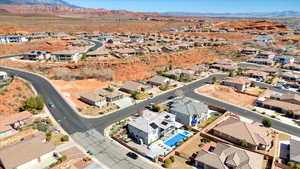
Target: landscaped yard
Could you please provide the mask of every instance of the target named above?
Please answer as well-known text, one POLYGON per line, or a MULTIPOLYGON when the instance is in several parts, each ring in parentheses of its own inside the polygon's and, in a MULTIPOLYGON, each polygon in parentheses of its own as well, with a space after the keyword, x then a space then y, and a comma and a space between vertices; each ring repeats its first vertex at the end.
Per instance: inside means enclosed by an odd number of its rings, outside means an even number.
POLYGON ((219 117, 214 116, 211 116, 211 117, 206 120, 206 121, 199 123, 198 127, 200 128, 204 128, 210 124, 218 118, 219 117))
POLYGON ((141 92, 134 92, 136 93, 132 94, 132 97, 136 100, 143 100, 149 98, 151 95, 147 93, 141 92))
POLYGON ((118 106, 114 104, 111 104, 107 106, 102 108, 95 106, 90 106, 83 108, 79 108, 79 110, 82 114, 92 116, 96 116, 101 115, 106 113, 111 112, 118 109, 119 108, 118 106))
POLYGON ((177 87, 177 85, 173 85, 165 84, 167 85, 163 85, 159 87, 160 90, 165 91, 172 89, 176 87, 177 87))

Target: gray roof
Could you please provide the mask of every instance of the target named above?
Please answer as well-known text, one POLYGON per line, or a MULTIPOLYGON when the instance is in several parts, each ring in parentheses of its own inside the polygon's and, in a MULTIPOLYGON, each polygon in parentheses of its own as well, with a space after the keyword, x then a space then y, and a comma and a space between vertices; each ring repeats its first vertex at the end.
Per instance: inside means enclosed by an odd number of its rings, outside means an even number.
POLYGON ((121 89, 125 89, 133 91, 137 91, 140 90, 140 89, 142 85, 143 84, 136 82, 132 81, 128 81, 124 83, 121 89))
POLYGON ((159 84, 163 84, 168 83, 166 82, 171 80, 165 77, 156 75, 157 76, 153 76, 153 77, 149 79, 149 82, 158 83, 159 84))
POLYGON ((80 97, 87 99, 94 102, 97 102, 106 100, 106 98, 100 95, 99 94, 97 91, 94 91, 86 93, 80 95, 80 97))
POLYGON ((229 169, 229 165, 231 166, 235 166, 236 169, 251 169, 262 168, 263 157, 264 156, 259 154, 245 150, 238 148, 222 143, 218 143, 214 150, 212 152, 203 150, 199 151, 195 160, 202 163, 215 168, 222 169, 229 169))
POLYGON ((79 53, 79 51, 73 50, 64 50, 60 51, 52 52, 53 55, 74 55, 78 53, 79 53))
POLYGON ((300 163, 300 141, 292 139, 290 141, 290 160, 295 162, 300 163))
POLYGON ((204 103, 192 100, 185 97, 181 98, 179 98, 175 100, 170 109, 173 112, 177 112, 189 115, 195 115, 203 113, 207 113, 208 111, 208 106, 205 104, 204 103))

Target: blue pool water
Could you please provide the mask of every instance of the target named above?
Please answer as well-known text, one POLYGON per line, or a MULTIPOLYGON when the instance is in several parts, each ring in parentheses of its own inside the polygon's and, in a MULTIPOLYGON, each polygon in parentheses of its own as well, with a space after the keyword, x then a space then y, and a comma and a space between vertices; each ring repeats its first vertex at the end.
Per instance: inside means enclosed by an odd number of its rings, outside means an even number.
POLYGON ((168 140, 163 143, 169 146, 169 147, 173 147, 177 145, 178 143, 182 141, 186 138, 192 133, 185 131, 184 132, 177 134, 168 140))

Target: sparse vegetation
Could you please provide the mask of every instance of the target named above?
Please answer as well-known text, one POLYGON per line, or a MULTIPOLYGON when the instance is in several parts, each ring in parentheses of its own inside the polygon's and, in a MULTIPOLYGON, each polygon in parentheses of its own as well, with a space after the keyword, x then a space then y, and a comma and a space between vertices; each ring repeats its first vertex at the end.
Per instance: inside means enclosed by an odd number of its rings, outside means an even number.
POLYGON ((39 110, 39 111, 43 109, 44 105, 44 100, 42 96, 38 96, 34 97, 31 97, 25 100, 22 105, 20 109, 22 110, 20 111, 30 111, 39 110))
POLYGON ((268 127, 268 128, 272 126, 272 121, 270 119, 266 118, 265 117, 262 121, 262 123, 264 127, 268 127))
POLYGON ((154 111, 159 112, 165 111, 169 108, 165 105, 163 104, 154 104, 153 103, 152 108, 154 111))

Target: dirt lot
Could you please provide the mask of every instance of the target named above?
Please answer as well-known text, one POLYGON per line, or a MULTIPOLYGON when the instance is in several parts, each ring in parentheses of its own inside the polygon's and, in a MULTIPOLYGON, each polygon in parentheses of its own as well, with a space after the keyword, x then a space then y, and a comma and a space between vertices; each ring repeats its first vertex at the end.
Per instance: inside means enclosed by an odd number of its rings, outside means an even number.
POLYGON ((17 15, 11 14, 9 15, 0 15, 0 33, 4 34, 6 33, 21 32, 61 32, 62 30, 66 32, 83 32, 81 31, 90 32, 142 32, 161 31, 168 28, 172 28, 185 25, 187 24, 185 22, 163 21, 159 22, 147 21, 132 21, 120 20, 102 17, 78 18, 64 17, 45 15, 17 15))
POLYGON ((70 81, 56 80, 52 80, 52 82, 58 90, 60 90, 63 94, 65 96, 69 97, 69 98, 74 104, 77 108, 83 108, 88 106, 88 105, 78 100, 80 94, 88 92, 101 88, 107 87, 109 83, 107 82, 100 81, 95 79, 90 79, 86 80, 76 80, 70 81))
POLYGON ((9 85, 0 89, 0 119, 5 116, 18 112, 20 110, 18 110, 21 105, 23 101, 30 97, 34 95, 34 94, 30 87, 23 81, 21 79, 15 78, 9 85))
POLYGON ((230 103, 244 107, 248 107, 248 108, 252 107, 253 104, 257 98, 258 97, 250 96, 248 95, 235 92, 232 88, 220 85, 206 85, 197 89, 198 92, 204 95, 215 98, 221 100, 223 100, 230 103))

